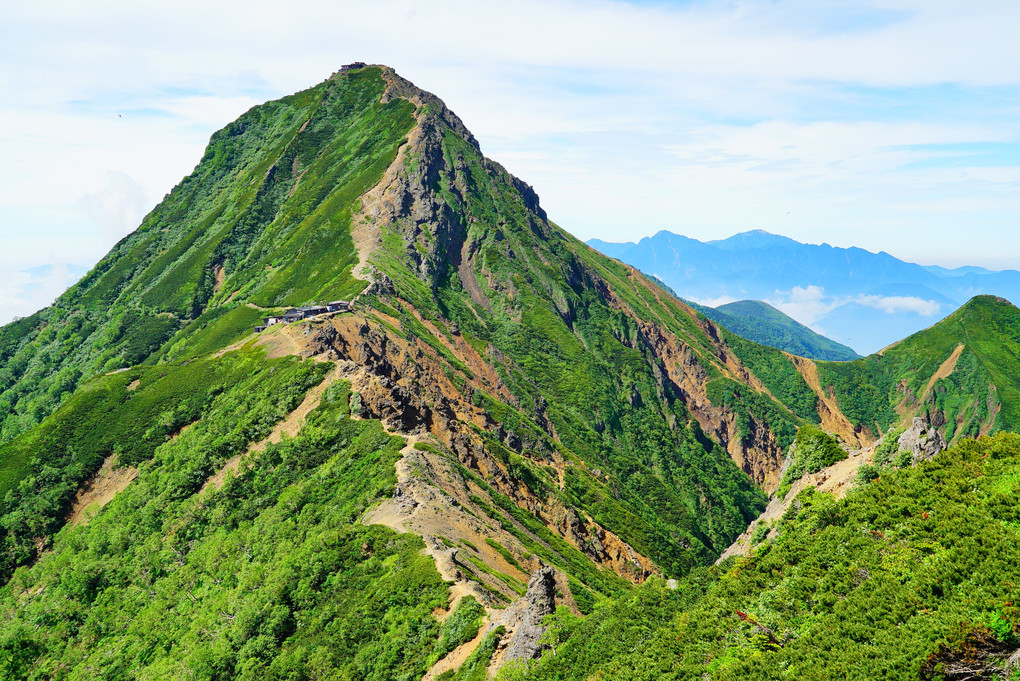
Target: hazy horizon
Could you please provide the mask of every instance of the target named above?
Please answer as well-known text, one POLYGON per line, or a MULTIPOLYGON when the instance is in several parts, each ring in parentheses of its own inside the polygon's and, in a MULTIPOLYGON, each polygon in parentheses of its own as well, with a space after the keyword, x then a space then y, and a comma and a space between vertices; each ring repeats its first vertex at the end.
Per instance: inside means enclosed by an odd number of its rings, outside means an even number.
POLYGON ((368 4, 313 2, 295 6, 187 2, 168 6, 102 0, 86 7, 48 1, 11 6, 0 29, 0 146, 0 240, 0 318, 18 302, 26 268, 67 263, 89 267, 130 231, 200 160, 209 136, 252 106, 314 85, 348 61, 382 62, 446 102, 476 135, 485 153, 535 188, 552 220, 581 239, 629 240, 667 230, 706 241, 758 228, 806 242, 858 247, 922 264, 1020 269, 1020 240, 1012 236, 1020 213, 1020 48, 1011 31, 1020 21, 1020 4, 963 5, 949 0, 864 0, 855 4, 781 0, 775 2, 526 0, 511 7, 451 0, 431 4, 426 12, 407 0, 368 4))

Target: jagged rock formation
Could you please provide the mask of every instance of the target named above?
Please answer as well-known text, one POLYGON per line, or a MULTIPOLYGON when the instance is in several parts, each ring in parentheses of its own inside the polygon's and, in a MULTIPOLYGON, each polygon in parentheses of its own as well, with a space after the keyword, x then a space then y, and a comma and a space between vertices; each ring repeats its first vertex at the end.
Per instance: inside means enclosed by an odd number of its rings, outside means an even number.
POLYGON ((929 460, 948 447, 945 437, 939 430, 926 423, 924 418, 914 417, 911 423, 911 427, 902 433, 898 442, 899 451, 911 451, 914 465, 921 461, 929 460))
POLYGON ((545 616, 553 613, 555 608, 556 579, 554 570, 550 567, 541 567, 531 575, 525 595, 491 622, 490 631, 502 626, 507 630, 495 658, 495 664, 499 666, 515 660, 529 660, 538 657, 542 650, 548 647, 538 641, 546 631, 542 621, 545 616))
MULTIPOLYGON (((464 362, 475 370, 467 390, 459 390, 444 370, 443 361, 435 349, 417 339, 394 338, 352 314, 324 324, 307 325, 302 329, 279 327, 262 338, 260 342, 271 343, 274 335, 301 335, 305 354, 341 362, 357 392, 359 417, 379 419, 393 432, 413 436, 429 435, 450 451, 461 465, 478 474, 500 492, 534 515, 594 562, 608 566, 627 580, 639 581, 659 571, 658 566, 613 533, 555 497, 543 499, 513 477, 485 439, 478 435, 479 430, 500 434, 501 445, 521 454, 543 448, 549 458, 536 459, 536 465, 546 465, 557 477, 569 465, 546 439, 524 439, 504 428, 472 401, 473 390, 483 390, 511 398, 507 387, 470 345, 454 335, 445 339, 464 362)), ((390 507, 401 519, 411 518, 420 505, 435 513, 456 499, 452 515, 463 514, 459 509, 472 508, 471 494, 486 494, 479 488, 468 490, 440 456, 408 449, 401 466, 417 471, 417 476, 401 476, 390 507)), ((486 531, 477 526, 466 538, 484 542, 486 531)), ((448 515, 443 521, 448 537, 459 535, 448 515)), ((515 545, 514 537, 501 533, 499 540, 507 545, 515 545)), ((440 532, 435 525, 424 534, 440 532)), ((465 526, 475 524, 465 517, 465 526)))
MULTIPOLYGON (((824 468, 815 473, 807 473, 793 483, 783 496, 773 495, 765 509, 718 559, 717 563, 733 555, 748 555, 754 547, 753 537, 757 534, 758 543, 773 538, 779 533, 776 525, 794 503, 796 496, 808 488, 831 494, 838 499, 844 497, 859 481, 858 474, 862 467, 875 463, 875 452, 895 433, 891 430, 868 446, 860 449, 847 449, 847 458, 824 468)), ((903 431, 897 439, 896 452, 911 452, 911 466, 931 459, 948 447, 944 434, 920 417, 913 417, 910 428, 903 431)), ((783 470, 791 463, 796 447, 791 446, 783 470)))

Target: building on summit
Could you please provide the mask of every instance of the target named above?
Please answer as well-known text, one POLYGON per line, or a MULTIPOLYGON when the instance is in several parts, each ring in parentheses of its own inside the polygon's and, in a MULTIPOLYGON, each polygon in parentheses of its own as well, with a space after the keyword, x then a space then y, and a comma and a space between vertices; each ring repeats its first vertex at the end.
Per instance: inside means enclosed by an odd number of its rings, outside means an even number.
POLYGON ((264 317, 262 324, 254 327, 254 332, 259 333, 273 325, 283 323, 291 323, 324 314, 333 314, 352 311, 353 306, 351 301, 337 300, 329 303, 288 309, 284 314, 280 315, 264 317))

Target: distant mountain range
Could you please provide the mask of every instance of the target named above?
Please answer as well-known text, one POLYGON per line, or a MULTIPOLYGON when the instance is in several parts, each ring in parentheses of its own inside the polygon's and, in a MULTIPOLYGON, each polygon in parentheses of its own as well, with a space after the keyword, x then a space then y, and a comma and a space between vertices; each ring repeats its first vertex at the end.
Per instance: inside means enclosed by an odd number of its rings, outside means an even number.
POLYGON ((975 295, 992 294, 1020 302, 1020 271, 993 271, 973 265, 954 269, 904 262, 885 252, 873 253, 864 249, 808 244, 757 229, 720 240, 705 242, 664 231, 636 242, 612 243, 594 239, 587 242, 592 247, 660 279, 682 297, 712 306, 750 298, 764 301, 812 329, 863 354, 874 352, 897 340, 935 323, 975 295))

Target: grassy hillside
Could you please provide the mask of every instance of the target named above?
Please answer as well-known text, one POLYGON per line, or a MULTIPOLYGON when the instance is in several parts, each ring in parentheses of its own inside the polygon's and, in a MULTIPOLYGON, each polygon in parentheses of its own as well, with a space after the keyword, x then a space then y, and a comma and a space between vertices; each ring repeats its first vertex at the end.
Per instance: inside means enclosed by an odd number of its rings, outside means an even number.
POLYGON ((884 430, 898 423, 900 412, 905 409, 927 413, 936 425, 944 428, 949 439, 1020 427, 1020 310, 1004 299, 979 295, 933 327, 917 333, 875 355, 849 363, 819 363, 821 383, 834 389, 843 411, 851 421, 875 430, 884 430), (942 366, 946 374, 929 383, 942 366))
POLYGON ((401 99, 380 103, 383 83, 376 68, 347 75, 336 76, 309 90, 256 107, 213 136, 201 162, 143 221, 139 228, 119 242, 88 274, 47 309, 0 329, 0 441, 9 440, 32 427, 69 397, 77 387, 98 374, 141 363, 194 319, 215 316, 248 303, 268 307, 304 304, 318 300, 351 297, 365 286, 350 275, 357 258, 348 227, 359 196, 377 182, 413 124, 413 105, 401 99))
MULTIPOLYGON (((0 331, 7 430, 0 445, 0 483, 7 494, 0 509, 1 577, 9 579, 9 634, 19 641, 24 579, 46 582, 43 609, 61 611, 27 645, 24 659, 49 660, 45 669, 87 669, 100 634, 83 632, 90 611, 96 624, 141 618, 137 589, 181 595, 177 572, 219 548, 225 517, 255 518, 294 486, 310 486, 353 437, 350 424, 320 434, 311 416, 295 442, 309 436, 308 450, 288 440, 253 459, 243 492, 228 484, 213 506, 198 493, 215 474, 295 410, 327 366, 277 357, 251 343, 251 326, 263 313, 312 300, 355 295, 367 285, 351 276, 358 257, 352 233, 374 223, 381 231, 369 259, 377 274, 344 336, 328 323, 309 327, 321 356, 345 361, 348 372, 392 392, 356 394, 360 417, 408 402, 439 443, 435 448, 480 495, 468 513, 487 516, 517 541, 511 549, 498 543, 511 565, 533 565, 538 556, 568 576, 575 601, 584 610, 653 570, 679 575, 716 556, 763 506, 764 496, 703 426, 726 436, 726 420, 740 410, 739 446, 774 430, 788 441, 800 417, 749 387, 731 389, 713 405, 699 397, 712 380, 744 384, 716 331, 634 272, 598 255, 547 221, 531 189, 482 156, 472 138, 441 102, 370 69, 332 78, 313 89, 253 109, 213 137, 197 169, 86 277, 50 308, 0 331), (137 479, 85 526, 67 526, 76 497, 104 464, 137 469, 137 479), (378 182, 404 145, 395 181, 407 194, 388 204, 397 214, 375 219, 362 211, 361 195, 378 182), (104 543, 111 536, 129 537, 144 559, 104 543), (125 554, 118 568, 104 563, 107 550, 125 554), (152 551, 174 563, 153 566, 152 551)), ((330 503, 363 510, 368 501, 391 494, 395 451, 380 440, 364 451, 384 452, 376 469, 336 490, 330 503)), ((196 656, 217 661, 214 676, 240 674, 246 660, 284 655, 297 629, 293 622, 259 640, 259 655, 196 646, 196 656)), ((223 622, 240 649, 259 628, 241 634, 229 603, 247 607, 248 583, 222 587, 218 573, 208 577, 217 596, 198 612, 223 622)), ((157 665, 191 657, 180 649, 140 653, 135 632, 124 640, 123 665, 157 665)), ((297 523, 260 570, 283 570, 285 546, 316 532, 317 517, 297 523)), ((515 578, 484 563, 463 569, 499 597, 492 576, 513 587, 515 578)), ((181 619, 162 640, 186 645, 195 623, 181 619)), ((305 341, 266 334, 291 345, 277 354, 297 353, 305 341)), ((229 544, 251 560, 245 539, 229 544)), ((284 513, 265 522, 291 523, 284 513)), ((369 530, 349 527, 359 539, 369 530)))
POLYGON ((777 348, 799 356, 820 360, 843 361, 858 359, 859 355, 850 348, 817 333, 762 301, 744 300, 722 305, 715 308, 700 306, 699 311, 737 335, 757 343, 777 348))
POLYGON ((916 468, 887 473, 840 502, 812 492, 803 493, 780 524, 781 535, 745 559, 730 559, 718 567, 697 571, 672 590, 656 580, 580 619, 561 610, 549 628, 556 648, 528 669, 505 670, 500 679, 935 679, 953 663, 992 673, 1019 644, 1020 526, 1014 499, 1020 477, 1020 435, 1002 434, 976 442, 969 441, 916 468))
MULTIPOLYGON (((654 575, 691 578, 684 597, 710 589, 703 571, 762 510, 767 499, 756 482, 777 481, 785 450, 803 425, 822 422, 819 392, 788 355, 720 329, 635 270, 602 256, 550 223, 531 188, 482 155, 475 140, 443 103, 381 67, 336 75, 306 92, 255 108, 214 136, 196 169, 80 283, 40 314, 0 329, 3 432, 0 438, 0 670, 6 678, 288 678, 414 679, 479 631, 481 609, 490 615, 523 594, 530 574, 544 564, 556 569, 555 603, 591 616, 591 626, 628 611, 633 586, 654 575), (260 316, 290 305, 358 295, 355 312, 272 328, 256 336, 250 329, 260 316), (454 594, 470 594, 447 618, 454 594)), ((854 419, 873 426, 899 416, 895 399, 902 384, 950 418, 970 412, 988 375, 987 424, 996 408, 1006 424, 1020 405, 1010 387, 1015 317, 996 301, 977 301, 937 333, 910 339, 880 357, 823 366, 819 373, 854 419), (961 332, 969 333, 955 372, 924 387, 961 332), (970 380, 965 405, 938 381, 970 380)), ((830 514, 821 500, 806 505, 803 522, 791 519, 790 538, 822 528, 810 513, 830 514)), ((498 645, 492 633, 467 665, 477 677, 498 645)), ((633 597, 667 601, 658 581, 633 597)), ((589 630, 563 615, 561 636, 589 630)), ((787 568, 776 564, 754 582, 762 585, 787 568)), ((618 654, 607 647, 599 665, 618 654)))
POLYGON ((456 629, 457 615, 440 624, 432 612, 449 604, 448 586, 439 577, 419 538, 354 522, 375 498, 392 493, 395 461, 404 442, 385 433, 378 422, 349 419, 349 387, 341 382, 332 385, 298 437, 265 447, 220 488, 198 493, 209 474, 253 440, 264 437, 301 384, 299 377, 321 377, 323 368, 289 360, 267 361, 250 350, 225 356, 226 364, 247 363, 247 377, 224 388, 205 408, 203 417, 141 462, 140 477, 89 523, 63 529, 37 565, 21 569, 0 593, 0 675, 4 678, 190 678, 217 679, 316 678, 415 679, 451 647, 450 636, 463 638, 471 628, 456 629))

